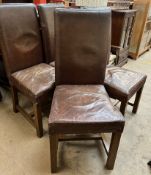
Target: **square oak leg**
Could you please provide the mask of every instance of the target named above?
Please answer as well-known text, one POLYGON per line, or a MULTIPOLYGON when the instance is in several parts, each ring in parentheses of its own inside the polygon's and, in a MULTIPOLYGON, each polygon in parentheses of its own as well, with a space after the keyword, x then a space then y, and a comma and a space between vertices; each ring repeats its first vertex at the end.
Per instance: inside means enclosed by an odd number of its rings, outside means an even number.
POLYGON ((43 135, 43 128, 42 119, 41 108, 39 103, 34 103, 33 105, 35 117, 35 123, 37 135, 38 137, 42 137, 43 135))
POLYGON ((11 89, 12 96, 13 104, 13 110, 16 114, 18 111, 17 106, 19 103, 18 95, 17 90, 16 88, 12 86, 11 89))
POLYGON ((49 138, 50 136, 50 155, 51 169, 51 173, 55 173, 57 170, 57 156, 58 142, 58 138, 57 134, 50 134, 49 138))
POLYGON ((142 89, 141 87, 139 91, 137 91, 134 103, 132 113, 137 113, 138 108, 141 97, 142 92, 143 90, 143 86, 142 89))
POLYGON ((119 145, 121 136, 121 133, 112 133, 112 136, 110 146, 107 160, 106 167, 107 169, 112 170, 114 167, 115 162, 116 158, 119 145))

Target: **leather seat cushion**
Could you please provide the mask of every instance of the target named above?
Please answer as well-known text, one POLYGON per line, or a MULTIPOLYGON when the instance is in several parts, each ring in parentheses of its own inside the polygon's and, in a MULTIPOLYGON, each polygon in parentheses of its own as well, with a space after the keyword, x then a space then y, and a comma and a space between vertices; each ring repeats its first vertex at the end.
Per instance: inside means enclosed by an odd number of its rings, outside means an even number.
POLYGON ((115 67, 111 66, 113 67, 107 67, 106 71, 105 82, 105 87, 109 95, 114 98, 114 97, 120 100, 120 99, 124 97, 126 98, 130 98, 138 89, 144 85, 147 76, 145 75, 144 74, 129 70, 119 67, 115 67))
POLYGON ((122 115, 118 110, 117 108, 113 107, 113 106, 105 89, 104 86, 100 85, 61 85, 56 87, 54 94, 53 99, 51 110, 49 118, 49 126, 50 132, 58 132, 60 131, 61 133, 66 132, 72 132, 72 128, 74 131, 76 130, 80 132, 84 131, 87 132, 98 131, 104 128, 107 129, 123 130, 121 129, 124 124, 124 120, 122 115))
POLYGON ((55 78, 55 69, 47 64, 43 63, 36 65, 26 69, 22 70, 16 72, 11 75, 11 81, 18 89, 22 89, 22 90, 25 94, 27 93, 35 98, 41 96, 45 91, 49 90, 54 86, 55 78))

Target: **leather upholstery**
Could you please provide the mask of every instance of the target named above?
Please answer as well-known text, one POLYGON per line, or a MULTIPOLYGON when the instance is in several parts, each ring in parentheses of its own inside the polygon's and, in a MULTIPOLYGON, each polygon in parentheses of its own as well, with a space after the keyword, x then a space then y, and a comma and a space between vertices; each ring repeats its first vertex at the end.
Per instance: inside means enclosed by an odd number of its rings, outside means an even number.
POLYGON ((27 94, 27 93, 32 97, 36 98, 40 96, 46 91, 51 89, 52 87, 53 89, 55 78, 55 72, 54 68, 45 63, 41 63, 41 64, 33 66, 29 68, 24 69, 16 72, 11 75, 11 80, 12 84, 13 84, 24 93, 27 94))
POLYGON ((139 89, 141 87, 142 87, 146 80, 146 77, 148 76, 144 75, 144 74, 129 70, 119 67, 108 67, 106 70, 105 82, 105 86, 108 93, 109 93, 110 97, 121 100, 124 98, 128 99, 134 95, 139 89))
POLYGON ((56 52, 56 85, 65 84, 103 84, 104 82, 106 64, 110 53, 111 16, 110 8, 90 9, 62 9, 56 9, 55 18, 56 52))
POLYGON ((55 57, 54 39, 54 12, 57 7, 64 7, 64 5, 62 4, 51 3, 49 4, 44 4, 38 5, 38 10, 42 32, 43 41, 45 52, 45 59, 46 63, 50 63, 50 62, 54 61, 55 57))
POLYGON ((105 90, 104 86, 100 85, 61 85, 56 87, 54 95, 53 100, 49 121, 50 132, 60 132, 58 133, 65 132, 70 132, 70 133, 76 129, 80 131, 78 132, 87 132, 90 130, 95 132, 99 132, 99 128, 100 128, 102 132, 102 127, 106 127, 104 129, 110 128, 121 131, 123 130, 124 122, 124 120, 122 114, 112 105, 110 100, 105 90))
POLYGON ((38 20, 36 20, 37 16, 35 8, 36 7, 32 4, 22 4, 24 5, 18 4, 11 4, 9 5, 1 5, 0 8, 0 29, 1 47, 3 52, 3 56, 5 57, 4 61, 5 61, 7 72, 10 77, 11 72, 12 73, 29 67, 40 63, 43 61, 42 43, 41 40, 40 29, 39 25, 38 20))

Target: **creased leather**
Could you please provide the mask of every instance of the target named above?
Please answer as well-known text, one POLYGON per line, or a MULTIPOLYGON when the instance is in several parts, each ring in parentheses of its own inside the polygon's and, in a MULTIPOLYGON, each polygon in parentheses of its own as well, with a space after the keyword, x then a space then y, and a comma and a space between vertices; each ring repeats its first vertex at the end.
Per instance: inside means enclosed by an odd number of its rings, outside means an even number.
POLYGON ((13 84, 20 89, 24 90, 24 92, 29 93, 37 97, 41 95, 41 93, 45 92, 45 91, 50 89, 54 86, 55 78, 55 72, 54 68, 44 63, 41 63, 41 64, 33 66, 29 68, 23 69, 25 70, 18 71, 12 74, 11 76, 11 80, 12 84, 13 84))
POLYGON ((107 67, 106 71, 105 82, 105 86, 107 89, 107 93, 108 91, 109 95, 111 94, 115 94, 113 95, 117 96, 117 99, 121 97, 122 96, 130 96, 145 83, 146 79, 146 75, 145 75, 141 73, 129 70, 124 68, 118 67, 114 67, 110 66, 112 67, 107 67))
POLYGON ((105 122, 124 121, 122 114, 121 114, 118 109, 112 105, 107 93, 106 92, 104 86, 100 85, 61 85, 56 87, 53 99, 51 111, 49 118, 49 123, 65 123, 63 122, 70 123, 87 123, 91 122, 92 123, 105 122))
POLYGON ((39 23, 37 18, 36 7, 32 4, 15 4, 3 5, 3 3, 0 7, 0 41, 7 72, 10 77, 10 74, 15 72, 43 62, 43 55, 41 38, 40 29, 39 23))

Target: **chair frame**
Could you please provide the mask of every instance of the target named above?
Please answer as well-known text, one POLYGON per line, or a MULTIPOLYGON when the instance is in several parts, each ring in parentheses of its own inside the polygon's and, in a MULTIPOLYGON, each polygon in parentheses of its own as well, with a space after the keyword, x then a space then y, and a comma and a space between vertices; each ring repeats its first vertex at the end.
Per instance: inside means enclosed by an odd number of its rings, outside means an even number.
MULTIPOLYGON (((36 132, 38 137, 42 137, 43 135, 43 130, 42 113, 42 109, 41 104, 43 101, 43 99, 49 95, 50 97, 52 94, 54 89, 53 88, 46 92, 44 96, 40 99, 41 98, 37 99, 33 99, 29 97, 28 99, 32 102, 33 108, 33 112, 28 113, 20 106, 19 101, 18 93, 21 91, 19 90, 14 86, 11 86, 11 90, 13 103, 13 110, 15 113, 20 112, 24 117, 32 126, 36 128, 36 132)), ((22 92, 21 93, 24 95, 22 92)))
POLYGON ((120 102, 121 102, 120 107, 120 111, 124 116, 126 111, 127 105, 133 106, 132 107, 132 113, 136 114, 138 110, 139 105, 142 93, 144 86, 144 85, 146 81, 144 81, 140 86, 132 95, 127 98, 121 97, 123 98, 119 98, 114 95, 115 94, 108 93, 111 98, 119 100, 117 101, 119 102, 115 104, 115 106, 120 102), (133 103, 129 102, 129 101, 133 96, 134 94, 135 96, 135 98, 133 103))
MULTIPOLYGON (((115 162, 119 145, 122 132, 123 131, 118 131, 114 130, 116 131, 112 131, 112 135, 109 150, 107 150, 107 147, 106 147, 102 137, 100 135, 93 137, 95 136, 83 136, 75 135, 74 137, 62 135, 66 133, 61 134, 55 133, 49 135, 50 139, 50 155, 51 167, 51 171, 52 173, 56 173, 57 171, 57 159, 58 143, 64 141, 73 141, 86 140, 84 141, 90 140, 94 140, 101 141, 103 144, 103 146, 107 155, 107 157, 106 166, 105 166, 108 170, 112 170, 114 167, 115 162)), ((74 134, 79 134, 79 132, 77 133, 74 132, 74 134)), ((94 134, 96 134, 95 132, 94 134)))
POLYGON ((137 92, 136 90, 136 94, 135 98, 134 103, 130 103, 129 100, 125 100, 121 101, 120 110, 123 115, 125 115, 125 113, 127 105, 129 105, 133 107, 132 109, 132 113, 136 114, 138 109, 141 97, 142 92, 144 87, 144 83, 137 92))
POLYGON ((2 100, 2 95, 0 90, 0 103, 2 100))

